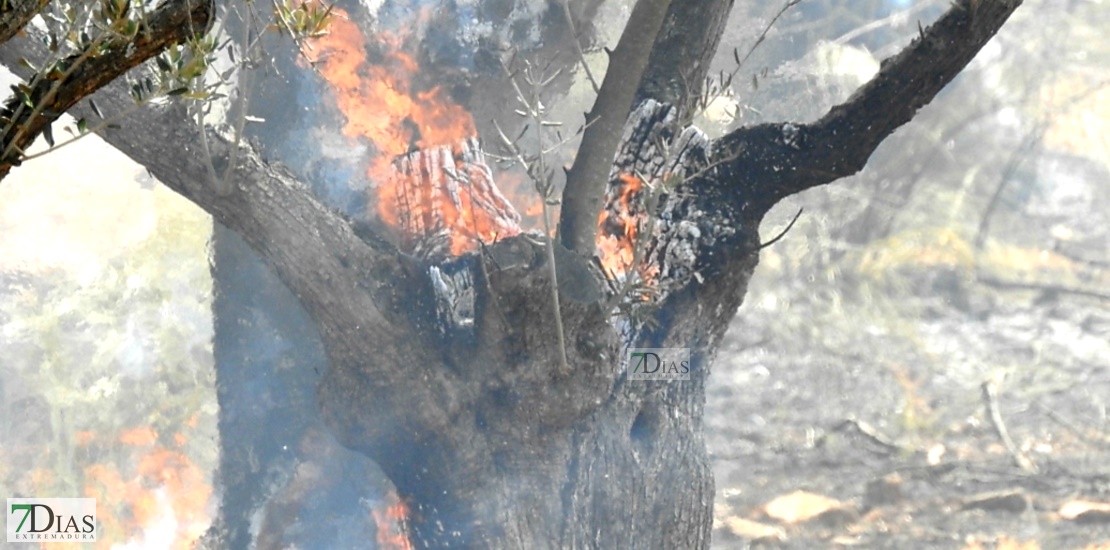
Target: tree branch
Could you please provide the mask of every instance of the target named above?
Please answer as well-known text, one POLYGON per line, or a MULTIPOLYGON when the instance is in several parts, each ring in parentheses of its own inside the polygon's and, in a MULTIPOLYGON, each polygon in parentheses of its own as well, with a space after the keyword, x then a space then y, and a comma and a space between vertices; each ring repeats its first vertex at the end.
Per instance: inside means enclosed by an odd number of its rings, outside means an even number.
POLYGON ((87 51, 62 61, 61 66, 50 67, 45 74, 40 73, 29 78, 31 89, 26 100, 32 105, 20 105, 24 102, 17 95, 8 102, 5 115, 11 118, 0 141, 0 149, 8 153, 0 162, 0 179, 6 177, 12 167, 18 164, 23 151, 49 126, 61 115, 81 100, 172 45, 204 33, 213 17, 214 6, 211 0, 167 0, 142 22, 134 37, 129 40, 111 38, 107 44, 94 42, 89 48, 100 51, 87 51))
POLYGON ((967 65, 1021 4, 1021 0, 960 0, 900 53, 883 61, 879 73, 845 102, 832 108, 823 118, 811 124, 765 124, 738 129, 716 142, 712 155, 715 159, 736 158, 720 166, 714 177, 740 187, 747 211, 759 217, 784 197, 854 174, 861 170, 873 152, 886 137, 913 118, 919 109, 931 101, 967 65), (759 182, 759 188, 751 188, 752 182, 759 182))
POLYGON ((595 104, 587 117, 587 125, 572 168, 568 171, 559 226, 559 238, 565 247, 585 257, 592 257, 595 253, 597 221, 614 156, 622 135, 623 129, 648 62, 653 43, 661 28, 672 0, 638 0, 616 49, 611 52, 608 68, 595 104))
POLYGON ((640 83, 635 105, 648 98, 678 107, 677 121, 685 121, 690 113, 692 105, 701 95, 712 60, 719 46, 734 0, 688 0, 673 3, 661 30, 653 45, 647 69, 640 83))
MULTIPOLYGON (((368 439, 377 439, 388 445, 395 433, 414 438, 445 425, 461 406, 452 396, 459 396, 457 375, 440 367, 433 343, 413 346, 412 341, 432 338, 412 327, 397 301, 399 285, 412 280, 413 275, 391 248, 368 244, 355 235, 347 220, 318 201, 307 187, 279 166, 268 163, 251 145, 235 143, 211 131, 208 135, 212 159, 201 150, 198 129, 182 105, 158 106, 148 104, 132 113, 118 129, 106 129, 101 137, 150 171, 162 183, 211 214, 215 220, 240 235, 292 291, 315 321, 331 361, 325 381, 360 380, 359 388, 347 386, 336 391, 359 394, 345 402, 364 404, 361 411, 327 410, 330 416, 349 415, 377 422, 363 427, 368 439), (237 158, 235 169, 229 172, 229 194, 216 191, 208 176, 209 162, 224 171, 230 158, 237 158), (412 408, 413 401, 428 405, 412 408), (424 354, 415 358, 413 349, 424 354)), ((21 57, 38 60, 48 54, 39 40, 14 41, 0 50, 0 60, 24 79, 32 75, 29 68, 14 63, 21 57)), ((103 87, 93 97, 102 112, 121 112, 134 107, 126 82, 120 78, 103 87)), ((68 111, 75 116, 93 116, 90 106, 79 104, 68 111)))
POLYGON ((44 9, 49 4, 50 0, 3 0, 0 4, 0 44, 5 43, 18 33, 33 17, 44 9))

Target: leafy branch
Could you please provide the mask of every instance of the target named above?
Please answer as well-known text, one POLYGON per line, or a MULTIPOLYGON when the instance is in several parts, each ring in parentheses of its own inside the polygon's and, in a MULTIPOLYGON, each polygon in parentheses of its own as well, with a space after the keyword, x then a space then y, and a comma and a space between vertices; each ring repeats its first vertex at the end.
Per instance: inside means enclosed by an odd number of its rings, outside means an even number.
MULTIPOLYGON (((213 5, 210 1, 168 0, 151 13, 133 9, 129 0, 103 0, 82 13, 72 6, 66 6, 61 15, 51 19, 67 24, 63 33, 47 32, 46 45, 55 59, 34 74, 28 83, 16 87, 16 92, 4 111, 3 155, 0 159, 0 178, 6 176, 12 168, 20 163, 24 151, 40 134, 52 142, 49 128, 63 113, 94 92, 141 63, 158 55, 171 45, 185 42, 206 31, 212 16, 213 5), (60 59, 62 46, 67 44, 76 53, 60 59)), ((154 89, 153 85, 144 83, 143 91, 154 89)))

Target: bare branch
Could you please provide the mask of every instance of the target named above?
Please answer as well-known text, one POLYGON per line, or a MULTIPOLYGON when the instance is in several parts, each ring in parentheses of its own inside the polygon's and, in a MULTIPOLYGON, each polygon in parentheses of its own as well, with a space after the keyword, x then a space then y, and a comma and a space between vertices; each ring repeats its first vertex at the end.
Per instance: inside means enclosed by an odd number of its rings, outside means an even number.
POLYGON ((646 69, 653 43, 662 25, 671 0, 638 0, 616 49, 610 54, 610 64, 593 108, 587 116, 587 126, 575 161, 567 176, 559 229, 559 238, 565 247, 581 255, 589 257, 594 256, 597 219, 612 163, 628 115, 632 108, 636 93, 646 69))
POLYGON ((766 242, 760 244, 759 249, 767 248, 773 245, 784 237, 792 228, 804 210, 801 207, 785 228, 778 235, 766 242))
POLYGON ((863 168, 872 153, 884 139, 911 119, 919 109, 931 101, 967 65, 1021 4, 1021 0, 999 0, 972 2, 960 0, 900 53, 884 61, 878 74, 845 102, 831 109, 823 118, 812 124, 763 124, 734 131, 717 142, 713 154, 714 159, 739 153, 736 160, 719 168, 715 177, 743 186, 751 182, 760 182, 759 189, 749 188, 742 194, 749 203, 749 212, 764 213, 782 198, 854 174, 863 168))

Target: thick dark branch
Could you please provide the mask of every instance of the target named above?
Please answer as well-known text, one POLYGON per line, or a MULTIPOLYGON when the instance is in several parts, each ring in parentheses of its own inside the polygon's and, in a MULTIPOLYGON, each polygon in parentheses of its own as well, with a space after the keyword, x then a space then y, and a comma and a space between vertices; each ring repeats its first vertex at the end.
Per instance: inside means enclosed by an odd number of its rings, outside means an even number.
POLYGON ((0 44, 5 43, 17 34, 34 16, 40 12, 49 4, 50 0, 3 0, 0 4, 0 44))
POLYGON ((635 103, 650 99, 678 107, 677 120, 685 120, 690 113, 692 104, 701 94, 712 62, 735 0, 687 0, 682 2, 673 2, 666 19, 653 47, 647 69, 640 84, 635 103))
POLYGON ((667 0, 638 0, 616 49, 610 55, 609 66, 593 108, 587 116, 589 125, 586 129, 574 163, 567 175, 559 228, 559 238, 565 247, 587 257, 594 256, 597 221, 614 156, 641 80, 647 66, 653 43, 659 32, 671 1, 667 0))
POLYGON ((734 159, 721 164, 717 177, 740 186, 759 185, 743 195, 752 201, 745 209, 760 216, 778 201, 795 193, 851 175, 861 170, 873 152, 886 137, 913 118, 919 109, 931 101, 975 56, 996 33, 1020 4, 1022 0, 961 0, 900 53, 884 61, 878 74, 844 103, 833 108, 824 117, 812 124, 765 124, 736 130, 718 141, 713 153, 715 159, 734 159))
POLYGON ((12 117, 0 142, 3 151, 11 151, 6 158, 0 160, 0 179, 6 176, 12 167, 18 163, 23 151, 50 125, 78 102, 173 44, 180 43, 206 30, 213 15, 214 6, 211 0, 170 0, 160 5, 144 22, 133 40, 113 39, 107 46, 93 45, 98 51, 72 56, 55 67, 50 67, 47 74, 38 74, 31 78, 30 105, 23 104, 21 98, 15 97, 8 103, 6 116, 12 117))

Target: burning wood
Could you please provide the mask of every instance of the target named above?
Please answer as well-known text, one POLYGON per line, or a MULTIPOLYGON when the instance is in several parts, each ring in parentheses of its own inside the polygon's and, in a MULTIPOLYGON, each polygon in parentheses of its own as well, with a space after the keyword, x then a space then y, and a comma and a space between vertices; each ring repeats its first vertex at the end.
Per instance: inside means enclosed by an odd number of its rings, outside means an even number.
POLYGON ((697 253, 701 240, 715 232, 705 213, 692 208, 692 201, 684 199, 679 191, 692 169, 704 165, 709 141, 706 135, 693 126, 675 131, 675 109, 648 99, 630 115, 611 175, 603 209, 599 216, 597 242, 600 262, 608 278, 622 285, 633 272, 639 283, 658 288, 658 284, 674 285, 688 280, 696 271, 697 253))
POLYGON ((378 529, 376 540, 378 548, 392 550, 412 550, 413 547, 406 533, 409 516, 408 506, 394 493, 390 493, 381 507, 372 510, 372 515, 378 529))
POLYGON ((382 50, 372 63, 366 49, 366 39, 359 27, 337 8, 328 33, 306 44, 305 54, 333 90, 337 105, 347 119, 342 132, 349 137, 370 141, 376 154, 367 167, 380 220, 397 231, 402 251, 437 262, 475 250, 478 245, 521 233, 519 214, 497 188, 478 141, 472 116, 439 87, 422 86, 417 78, 422 72, 415 56, 404 50, 406 29, 398 34, 379 32, 375 39, 382 50))
POLYGON ((395 160, 393 173, 378 190, 378 209, 382 220, 400 231, 401 249, 408 253, 437 262, 475 250, 479 244, 521 234, 520 216, 512 205, 497 188, 478 142, 473 138, 466 138, 458 147, 440 146, 409 153, 395 160))
MULTIPOLYGON (((372 143, 376 155, 367 168, 380 221, 395 229, 400 249, 438 267, 427 274, 436 292, 437 313, 446 327, 469 329, 474 319, 475 287, 472 269, 451 259, 503 238, 521 234, 521 217, 495 184, 477 139, 472 116, 440 88, 419 85, 420 68, 416 58, 405 51, 404 28, 397 34, 379 32, 375 38, 382 50, 371 62, 363 32, 338 9, 327 34, 312 40, 305 54, 331 86, 339 109, 346 117, 343 134, 372 143)), ((709 139, 695 128, 677 129, 674 108, 646 100, 629 117, 610 179, 605 210, 599 214, 598 251, 603 269, 616 288, 653 287, 649 292, 658 300, 666 288, 696 277, 697 250, 720 229, 676 193, 691 166, 703 166, 709 139)))

